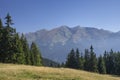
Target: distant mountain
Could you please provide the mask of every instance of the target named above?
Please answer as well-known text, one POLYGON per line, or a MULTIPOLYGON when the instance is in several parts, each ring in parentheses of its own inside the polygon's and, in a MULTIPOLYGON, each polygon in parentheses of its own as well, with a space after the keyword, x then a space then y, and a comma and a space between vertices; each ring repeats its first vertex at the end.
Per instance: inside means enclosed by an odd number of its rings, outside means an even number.
POLYGON ((115 50, 120 51, 120 32, 116 32, 116 33, 101 29, 86 27, 82 27, 78 26, 71 28, 67 26, 60 26, 62 27, 55 28, 51 30, 47 30, 43 29, 35 32, 29 33, 26 34, 26 37, 29 43, 33 42, 32 41, 36 42, 42 53, 43 57, 45 57, 58 62, 62 62, 66 60, 66 57, 69 52, 72 48, 77 49, 75 48, 79 48, 80 51, 83 52, 85 48, 89 48, 91 44, 92 45, 93 45, 95 51, 97 55, 104 53, 105 50, 109 50, 111 49, 115 50))

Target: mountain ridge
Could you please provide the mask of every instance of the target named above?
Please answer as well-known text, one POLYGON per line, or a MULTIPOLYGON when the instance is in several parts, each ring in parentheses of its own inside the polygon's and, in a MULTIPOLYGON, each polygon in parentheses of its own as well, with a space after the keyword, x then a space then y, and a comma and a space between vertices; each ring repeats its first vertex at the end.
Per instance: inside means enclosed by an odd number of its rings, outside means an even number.
POLYGON ((104 52, 104 50, 108 50, 112 49, 119 50, 120 44, 119 42, 120 38, 120 32, 112 32, 107 30, 94 28, 88 27, 84 27, 76 26, 71 28, 67 26, 61 26, 50 30, 46 30, 44 29, 31 33, 29 33, 25 34, 26 37, 29 43, 33 42, 32 41, 36 42, 41 51, 43 56, 50 59, 54 60, 58 62, 64 62, 68 53, 69 53, 70 49, 75 48, 79 48, 80 51, 83 52, 85 48, 89 48, 90 45, 92 45, 96 48, 94 49, 97 54, 98 55, 104 52), (114 45, 113 43, 114 41, 114 45))

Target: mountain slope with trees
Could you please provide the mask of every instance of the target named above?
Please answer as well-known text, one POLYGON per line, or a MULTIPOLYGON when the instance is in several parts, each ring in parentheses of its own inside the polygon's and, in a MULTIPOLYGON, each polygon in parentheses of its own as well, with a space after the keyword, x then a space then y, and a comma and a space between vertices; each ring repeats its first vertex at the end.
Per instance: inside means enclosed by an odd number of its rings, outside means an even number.
POLYGON ((9 14, 9 12, 5 18, 6 22, 4 23, 6 24, 5 27, 2 23, 1 18, 0 20, 0 62, 3 63, 8 63, 21 64, 34 65, 38 66, 42 65, 42 59, 41 54, 38 48, 37 49, 37 45, 33 42, 32 43, 30 47, 30 49, 28 43, 24 35, 22 34, 21 38, 16 31, 17 30, 11 27, 13 25, 11 17, 9 14))
POLYGON ((84 54, 80 54, 78 48, 75 53, 74 49, 71 50, 67 57, 66 64, 65 62, 65 67, 76 69, 86 70, 87 71, 94 72, 102 74, 107 74, 120 75, 120 52, 114 52, 111 48, 111 51, 107 52, 105 51, 104 55, 103 56, 101 55, 98 57, 96 57, 96 55, 93 49, 93 45, 92 47, 91 45, 90 50, 86 49, 85 50, 84 54), (82 67, 80 66, 83 65, 82 67))
POLYGON ((70 28, 71 27, 66 26, 63 26, 49 30, 45 30, 45 29, 34 32, 29 33, 25 34, 26 38, 30 44, 34 41, 41 50, 43 57, 48 58, 55 61, 60 62, 64 62, 67 55, 70 50, 70 49, 74 48, 78 48, 79 50, 83 52, 85 48, 87 48, 91 45, 93 45, 95 47, 94 52, 95 50, 96 56, 97 56, 104 53, 105 50, 110 51, 108 50, 113 49, 115 51, 119 51, 120 43, 120 33, 118 32, 111 32, 106 30, 94 28, 88 27, 82 27, 78 26, 70 28))

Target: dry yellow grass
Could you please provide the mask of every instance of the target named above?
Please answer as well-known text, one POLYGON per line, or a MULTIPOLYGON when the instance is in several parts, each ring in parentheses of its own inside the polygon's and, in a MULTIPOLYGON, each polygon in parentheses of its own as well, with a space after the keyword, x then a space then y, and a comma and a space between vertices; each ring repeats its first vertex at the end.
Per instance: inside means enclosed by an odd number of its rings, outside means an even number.
POLYGON ((0 80, 120 80, 120 77, 117 77, 109 75, 99 75, 101 74, 92 73, 80 70, 77 70, 65 68, 57 68, 41 67, 30 66, 22 65, 6 64, 0 64, 0 80))

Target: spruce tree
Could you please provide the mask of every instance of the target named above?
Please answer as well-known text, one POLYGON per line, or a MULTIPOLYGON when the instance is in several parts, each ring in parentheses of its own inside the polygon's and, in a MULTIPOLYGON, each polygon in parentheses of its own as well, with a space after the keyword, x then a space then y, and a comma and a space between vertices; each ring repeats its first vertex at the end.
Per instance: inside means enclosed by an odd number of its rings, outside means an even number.
POLYGON ((9 26, 12 25, 12 20, 10 15, 8 13, 6 17, 5 16, 6 21, 5 25, 6 23, 6 25, 3 30, 3 36, 4 36, 1 41, 1 43, 2 49, 1 49, 3 60, 2 58, 2 62, 10 63, 13 61, 11 59, 14 52, 13 51, 13 38, 15 33, 17 33, 14 31, 16 30, 9 26))
POLYGON ((106 74, 106 70, 105 63, 102 56, 100 54, 100 57, 98 59, 98 70, 100 74, 106 74))
POLYGON ((82 69, 84 69, 84 64, 85 60, 82 53, 81 52, 80 59, 80 69, 84 70, 82 69))
POLYGON ((77 69, 76 68, 76 58, 74 49, 72 49, 69 54, 68 54, 66 63, 66 67, 71 68, 77 69))
POLYGON ((109 66, 110 74, 114 74, 115 72, 114 73, 115 67, 115 54, 112 49, 111 49, 109 57, 109 66))
POLYGON ((10 27, 10 25, 13 25, 11 17, 9 14, 9 12, 5 18, 6 19, 6 23, 5 23, 7 27, 10 27))
POLYGON ((84 58, 85 62, 84 63, 84 70, 89 71, 91 70, 89 70, 90 68, 90 54, 88 49, 85 49, 85 53, 84 58))
POLYGON ((30 65, 31 63, 30 56, 31 58, 31 56, 28 43, 24 35, 22 33, 21 40, 22 46, 25 58, 25 64, 26 64, 30 65))
POLYGON ((31 50, 31 63, 32 65, 41 66, 42 64, 42 59, 40 58, 42 58, 41 55, 41 54, 36 45, 34 42, 32 42, 30 52, 31 50))
POLYGON ((117 52, 115 60, 116 66, 115 64, 116 68, 115 71, 116 73, 114 74, 119 75, 120 75, 120 52, 117 52))
POLYGON ((2 55, 3 57, 2 53, 3 49, 2 51, 3 48, 2 45, 3 33, 3 26, 1 18, 0 21, 0 62, 4 61, 3 60, 3 59, 2 55))
POLYGON ((90 71, 95 72, 99 71, 97 69, 97 61, 96 54, 94 53, 92 45, 91 44, 90 51, 90 68, 89 66, 90 70, 90 71))
POLYGON ((80 65, 82 65, 82 63, 80 63, 80 54, 78 48, 76 50, 76 69, 80 69, 80 65))
POLYGON ((13 58, 11 59, 16 61, 16 63, 21 64, 25 64, 25 56, 23 50, 22 44, 18 34, 15 34, 14 42, 13 46, 14 45, 13 47, 14 53, 12 57, 13 58), (15 58, 16 56, 16 60, 15 58))
POLYGON ((0 21, 0 28, 4 27, 3 26, 1 18, 0 21))

